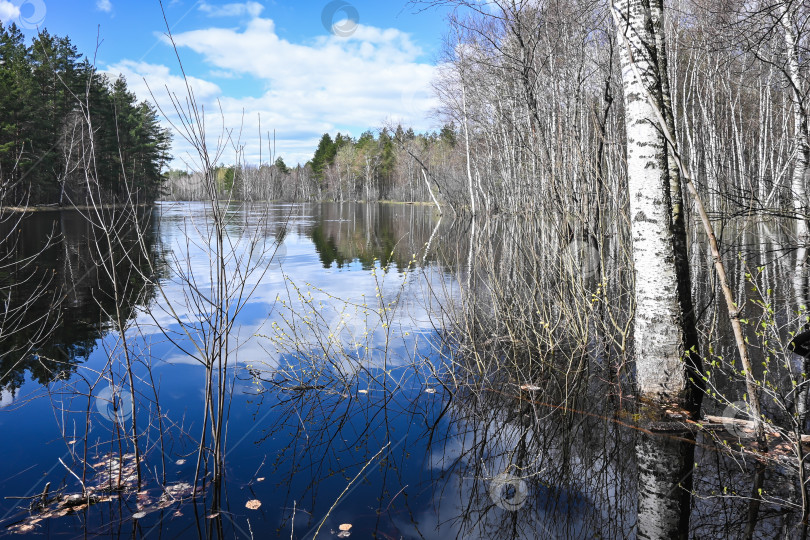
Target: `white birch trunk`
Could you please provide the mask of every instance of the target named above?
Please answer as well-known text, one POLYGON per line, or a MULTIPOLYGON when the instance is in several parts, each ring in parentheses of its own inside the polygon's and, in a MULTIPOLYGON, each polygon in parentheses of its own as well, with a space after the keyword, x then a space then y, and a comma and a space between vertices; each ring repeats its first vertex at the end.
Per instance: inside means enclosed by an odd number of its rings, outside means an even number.
POLYGON ((440 205, 434 194, 429 181, 426 171, 423 169, 422 171, 427 188, 431 197, 437 208, 439 215, 442 215, 442 210, 440 205))
POLYGON ((473 179, 470 162, 471 161, 470 152, 470 147, 466 101, 466 92, 463 79, 462 77, 462 96, 463 118, 463 124, 465 136, 466 169, 467 170, 469 194, 471 207, 471 212, 473 216, 476 214, 476 210, 473 179))
POLYGON ((635 355, 638 387, 641 396, 662 402, 682 401, 686 398, 687 382, 683 353, 684 338, 679 300, 672 234, 670 228, 670 208, 665 139, 659 128, 654 109, 648 98, 648 94, 660 101, 660 89, 655 60, 651 52, 655 50, 655 38, 653 34, 648 2, 641 0, 616 0, 613 6, 617 16, 625 106, 629 202, 633 244, 632 249, 635 272, 635 290, 636 308, 634 326, 635 355))
POLYGON ((805 181, 810 163, 810 147, 807 134, 808 126, 807 112, 804 100, 805 96, 804 87, 801 78, 798 57, 798 41, 793 26, 793 19, 786 3, 782 2, 779 7, 784 34, 787 56, 787 72, 791 89, 791 96, 793 109, 796 151, 796 159, 792 178, 793 206, 797 216, 797 234, 799 242, 806 243, 810 237, 807 223, 804 218, 807 208, 807 198, 805 181))

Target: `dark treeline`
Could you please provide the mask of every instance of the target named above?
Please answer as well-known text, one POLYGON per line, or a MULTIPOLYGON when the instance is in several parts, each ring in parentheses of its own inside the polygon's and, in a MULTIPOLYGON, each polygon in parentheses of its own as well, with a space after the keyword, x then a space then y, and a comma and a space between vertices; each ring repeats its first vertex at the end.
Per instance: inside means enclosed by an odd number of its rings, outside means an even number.
POLYGON ((69 38, 53 36, 43 29, 28 45, 19 28, 13 24, 7 27, 0 25, 0 173, 4 202, 43 204, 84 204, 88 190, 98 192, 107 201, 119 200, 131 193, 141 201, 153 200, 161 191, 162 169, 167 160, 170 140, 168 131, 160 126, 156 110, 146 102, 139 103, 123 78, 113 80, 96 69, 87 58, 83 58, 69 38))

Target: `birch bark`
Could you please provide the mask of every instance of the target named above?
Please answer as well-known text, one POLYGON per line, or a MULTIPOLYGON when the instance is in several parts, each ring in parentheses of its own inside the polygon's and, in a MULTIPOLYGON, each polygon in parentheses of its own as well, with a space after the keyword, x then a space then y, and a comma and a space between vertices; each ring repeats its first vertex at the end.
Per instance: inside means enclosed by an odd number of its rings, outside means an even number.
MULTIPOLYGON (((669 141, 666 156, 671 206, 671 228, 673 240, 676 276, 684 337, 685 360, 693 382, 689 398, 691 411, 697 415, 705 388, 702 379, 702 361, 698 350, 699 344, 694 311, 687 241, 686 226, 682 180, 676 156, 678 152, 677 141, 669 141)), ((668 54, 664 28, 664 15, 663 0, 649 0, 654 35, 656 58, 660 84, 661 104, 660 108, 670 134, 674 138, 677 133, 672 104, 668 54)))
POLYGON ((638 389, 642 396, 660 402, 687 402, 687 379, 684 361, 684 342, 683 319, 680 307, 673 238, 670 225, 671 215, 666 141, 659 127, 653 106, 647 98, 649 93, 661 104, 661 89, 657 63, 655 38, 649 0, 616 0, 613 4, 618 25, 622 74, 625 108, 629 202, 632 233, 636 308, 634 327, 635 357, 638 389))
POLYGON ((810 164, 810 145, 808 141, 808 116, 805 100, 806 94, 800 73, 799 62, 798 40, 794 27, 792 14, 786 2, 782 2, 779 6, 781 23, 783 28, 787 55, 787 74, 791 88, 791 95, 794 119, 794 135, 796 147, 796 158, 792 178, 793 205, 797 218, 797 235, 800 243, 806 244, 810 238, 807 221, 804 216, 807 210, 807 198, 805 182, 810 164))

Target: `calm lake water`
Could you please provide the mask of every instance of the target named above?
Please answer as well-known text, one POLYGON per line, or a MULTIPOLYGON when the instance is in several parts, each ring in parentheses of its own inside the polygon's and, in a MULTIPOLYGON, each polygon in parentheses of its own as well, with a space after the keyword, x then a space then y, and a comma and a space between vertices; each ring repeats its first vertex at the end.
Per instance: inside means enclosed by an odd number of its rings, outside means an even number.
MULTIPOLYGON (((228 423, 222 510, 211 516, 208 488, 191 497, 204 413, 205 370, 194 347, 205 333, 206 292, 212 289, 210 216, 199 203, 162 203, 143 218, 140 236, 122 228, 117 247, 103 244, 83 215, 70 211, 33 213, 14 228, 20 239, 3 254, 16 260, 0 277, 17 285, 6 294, 8 314, 0 359, 0 534, 16 536, 175 538, 179 537, 272 538, 613 538, 671 536, 679 531, 695 538, 801 538, 801 497, 789 459, 766 467, 728 453, 724 441, 688 431, 659 433, 639 425, 639 409, 625 384, 632 370, 615 368, 620 345, 595 331, 591 317, 625 327, 630 313, 600 308, 581 316, 584 341, 572 339, 576 305, 563 300, 575 287, 597 288, 589 250, 571 244, 578 266, 546 275, 530 255, 549 243, 543 224, 479 224, 438 215, 428 206, 343 204, 231 206, 226 217, 230 253, 225 272, 242 278, 234 295, 245 303, 225 308, 236 320, 229 334, 230 363, 225 408, 228 423), (122 456, 123 466, 113 465, 130 488, 69 509, 46 504, 45 515, 31 509, 49 482, 49 497, 70 495, 110 481, 110 463, 122 456), (532 328, 548 328, 548 348, 519 345, 533 336, 488 320, 508 296, 513 310, 541 318, 532 328), (144 477, 140 491, 133 485, 132 442, 127 437, 135 409, 144 477), (134 386, 126 375, 127 356, 132 364, 134 386), (123 334, 114 323, 116 316, 127 323, 123 334), (764 492, 763 501, 752 504, 752 494, 764 492), (526 362, 534 353, 544 357, 541 363, 526 362), (582 279, 565 281, 566 271, 582 279)), ((731 266, 745 291, 747 262, 773 295, 782 336, 799 299, 793 292, 796 264, 782 224, 743 226, 726 235, 729 252, 745 252, 731 266)), ((695 285, 701 328, 709 341, 726 332, 724 319, 707 306, 715 291, 704 253, 694 249, 695 285)), ((621 247, 607 238, 610 281, 618 285, 628 280, 621 247)), ((743 394, 738 382, 712 375, 711 382, 735 399, 743 394)), ((732 341, 714 340, 713 354, 733 356, 732 341)), ((706 402, 707 410, 721 412, 726 404, 706 402)))

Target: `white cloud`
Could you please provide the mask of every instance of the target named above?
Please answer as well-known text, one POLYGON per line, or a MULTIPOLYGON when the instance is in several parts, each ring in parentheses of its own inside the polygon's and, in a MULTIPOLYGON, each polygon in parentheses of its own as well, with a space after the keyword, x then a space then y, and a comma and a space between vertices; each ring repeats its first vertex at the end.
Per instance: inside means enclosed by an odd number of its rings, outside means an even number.
POLYGON ((264 5, 251 1, 244 3, 233 3, 220 6, 211 5, 204 1, 199 4, 199 10, 211 17, 241 17, 246 15, 252 18, 258 17, 264 9, 264 5))
POLYGON ((7 22, 11 21, 20 17, 20 12, 19 7, 6 0, 0 0, 0 21, 7 22))
MULTIPOLYGON (((174 93, 185 95, 185 88, 182 76, 170 74, 170 69, 166 66, 128 60, 124 60, 116 64, 111 65, 103 71, 114 79, 122 74, 126 79, 130 90, 135 92, 140 99, 151 99, 150 92, 154 93, 159 103, 163 103, 164 99, 168 97, 167 88, 174 93)), ((221 95, 221 89, 216 84, 191 76, 187 78, 197 98, 204 100, 221 95)))
POLYGON ((224 70, 211 70, 209 74, 213 77, 217 78, 226 79, 234 79, 239 78, 239 76, 230 71, 224 70))
MULTIPOLYGON (((121 76, 125 77, 129 89, 141 100, 145 100, 156 104, 161 110, 161 116, 169 118, 177 122, 173 100, 178 101, 182 107, 187 108, 186 90, 185 81, 181 75, 173 75, 168 66, 151 64, 137 61, 125 60, 108 66, 103 71, 113 80, 121 76)), ((206 111, 210 113, 214 108, 217 98, 223 94, 219 86, 213 83, 190 75, 187 80, 197 102, 205 107, 206 111)), ((174 149, 175 157, 180 160, 184 159, 191 149, 175 131, 174 136, 174 149)), ((174 165, 182 168, 184 164, 180 161, 174 165)), ((164 125, 169 126, 164 120, 164 125)))
POLYGON ((105 12, 111 12, 113 7, 111 3, 111 0, 97 0, 96 5, 98 10, 105 12))
POLYGON ((15 394, 11 390, 5 389, 0 389, 0 409, 6 407, 14 402, 16 398, 15 394))
MULTIPOLYGON (((358 137, 363 130, 399 122, 421 131, 432 127, 426 114, 437 105, 432 95, 430 85, 437 70, 436 66, 418 61, 421 51, 408 34, 395 29, 384 29, 360 25, 350 37, 321 36, 306 43, 294 43, 279 37, 272 19, 254 18, 243 29, 209 28, 179 33, 173 36, 183 56, 186 48, 202 56, 204 67, 196 72, 219 78, 223 85, 240 85, 242 97, 220 96, 217 85, 199 78, 194 79, 195 96, 211 115, 206 119, 210 141, 215 142, 222 133, 222 124, 232 129, 234 138, 241 132, 240 144, 244 145, 247 160, 256 163, 259 153, 259 115, 265 151, 267 131, 276 130, 278 152, 288 164, 303 163, 311 158, 321 133, 343 131, 358 137)), ((141 79, 146 78, 153 90, 166 84, 179 94, 184 92, 183 80, 164 66, 126 61, 108 67, 108 71, 125 73, 133 91, 142 99, 150 97, 141 79)), ((191 150, 175 136, 175 157, 191 150)), ((222 155, 225 162, 234 162, 234 151, 222 155)), ((168 104, 165 90, 158 100, 165 108, 168 104)))

